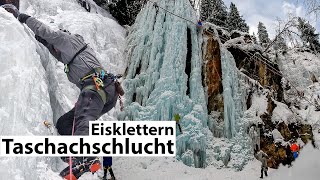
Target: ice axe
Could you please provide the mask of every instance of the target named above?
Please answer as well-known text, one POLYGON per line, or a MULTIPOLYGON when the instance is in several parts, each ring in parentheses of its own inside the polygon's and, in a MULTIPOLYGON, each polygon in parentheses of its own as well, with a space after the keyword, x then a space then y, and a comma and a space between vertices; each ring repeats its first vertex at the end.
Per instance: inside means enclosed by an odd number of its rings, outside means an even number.
POLYGON ((179 114, 175 114, 174 117, 175 120, 177 125, 178 125, 179 130, 181 134, 183 134, 182 129, 180 123, 180 119, 181 119, 179 114))

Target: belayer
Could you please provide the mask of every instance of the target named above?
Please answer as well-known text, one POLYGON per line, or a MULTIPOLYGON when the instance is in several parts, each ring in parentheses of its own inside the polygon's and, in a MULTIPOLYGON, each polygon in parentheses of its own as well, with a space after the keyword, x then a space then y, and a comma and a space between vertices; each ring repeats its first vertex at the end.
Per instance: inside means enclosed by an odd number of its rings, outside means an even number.
POLYGON ((292 143, 290 148, 293 154, 294 160, 299 156, 299 149, 300 151, 299 145, 298 145, 293 141, 295 143, 292 143))
POLYGON ((268 170, 267 162, 268 158, 268 155, 264 152, 262 150, 258 151, 259 150, 255 149, 254 155, 256 159, 260 161, 262 163, 261 166, 261 174, 260 178, 262 179, 263 178, 263 174, 265 174, 265 176, 268 176, 267 172, 268 170))
MULTIPOLYGON (((54 31, 48 26, 39 21, 33 17, 19 12, 17 8, 11 7, 13 14, 21 23, 25 23, 34 33, 37 40, 43 44, 57 60, 65 64, 65 71, 70 82, 74 83, 81 91, 74 108, 59 118, 56 125, 59 135, 89 135, 89 121, 93 121, 96 120, 115 106, 119 95, 123 95, 123 91, 118 81, 116 76, 107 73, 102 66, 97 57, 93 49, 84 41, 83 37, 77 34, 72 34, 65 30, 54 31)), ((61 158, 68 162, 72 162, 70 167, 65 168, 60 174, 63 178, 70 180, 75 180, 88 171, 94 173, 102 167, 99 158, 95 157, 74 157, 70 159, 68 158, 61 158), (71 174, 69 169, 72 169, 71 174)), ((108 162, 108 166, 113 163, 108 162)))

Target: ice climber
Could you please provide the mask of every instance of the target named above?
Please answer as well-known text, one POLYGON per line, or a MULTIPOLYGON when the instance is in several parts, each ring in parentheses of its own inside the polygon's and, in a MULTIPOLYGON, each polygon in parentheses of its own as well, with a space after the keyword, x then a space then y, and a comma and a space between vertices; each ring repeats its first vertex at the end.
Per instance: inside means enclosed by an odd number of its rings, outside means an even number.
MULTIPOLYGON (((25 23, 34 33, 37 40, 47 47, 51 54, 59 61, 65 64, 65 71, 70 82, 74 83, 81 91, 74 108, 59 118, 56 125, 59 135, 89 135, 89 121, 97 120, 101 116, 113 108, 117 102, 118 94, 122 94, 124 92, 119 91, 120 86, 114 75, 106 73, 92 48, 84 41, 83 37, 77 34, 72 34, 65 30, 54 31, 49 27, 31 16, 21 13, 15 8, 14 16, 22 23, 25 23)), ((90 171, 93 173, 100 169, 101 164, 98 158, 92 157, 76 157, 72 159, 72 171, 71 175, 68 167, 59 174, 66 179, 70 179, 74 180, 79 178, 83 174, 90 171)), ((66 157, 65 161, 69 161, 66 157)))
POLYGON ((261 150, 258 152, 256 151, 258 150, 255 150, 257 153, 255 153, 255 156, 257 160, 258 160, 262 163, 261 166, 261 174, 260 178, 262 179, 263 178, 263 174, 264 172, 265 176, 268 176, 267 172, 268 170, 267 162, 268 156, 266 153, 261 150))

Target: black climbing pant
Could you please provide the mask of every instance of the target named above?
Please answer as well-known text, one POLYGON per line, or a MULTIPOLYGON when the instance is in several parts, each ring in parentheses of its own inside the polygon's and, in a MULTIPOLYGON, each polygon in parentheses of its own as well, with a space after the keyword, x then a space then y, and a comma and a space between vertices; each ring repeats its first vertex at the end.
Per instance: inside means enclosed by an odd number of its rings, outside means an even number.
POLYGON ((268 175, 267 173, 268 169, 267 167, 261 167, 261 174, 260 178, 263 178, 263 174, 264 172, 265 176, 269 176, 268 175))
MULTIPOLYGON (((93 121, 96 120, 114 107, 118 98, 118 95, 115 88, 113 80, 107 78, 104 81, 105 87, 104 89, 106 93, 107 99, 106 103, 104 105, 101 97, 96 91, 89 89, 81 91, 75 107, 65 114, 58 119, 56 126, 57 130, 60 135, 71 135, 72 131, 74 118, 75 118, 74 135, 89 135, 89 121, 93 121)), ((90 79, 84 83, 83 87, 87 85, 92 85, 92 80, 90 79)))

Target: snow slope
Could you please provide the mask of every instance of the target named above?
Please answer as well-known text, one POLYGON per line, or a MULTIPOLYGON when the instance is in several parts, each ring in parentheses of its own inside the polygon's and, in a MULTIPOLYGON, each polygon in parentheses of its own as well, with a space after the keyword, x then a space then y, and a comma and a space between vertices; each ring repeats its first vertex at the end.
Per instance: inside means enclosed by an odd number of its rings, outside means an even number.
MULTIPOLYGON (((226 168, 218 169, 213 166, 210 166, 204 169, 189 167, 174 159, 169 158, 165 159, 159 158, 147 158, 142 160, 135 158, 115 158, 115 162, 117 162, 114 166, 116 174, 120 174, 121 179, 144 180, 210 180, 214 179, 221 180, 257 180, 260 176, 260 168, 261 164, 258 160, 251 161, 245 166, 243 170, 237 172, 230 168, 226 168)), ((303 179, 308 180, 317 180, 320 175, 319 169, 320 163, 320 151, 313 148, 309 143, 301 152, 300 157, 294 162, 292 169, 285 166, 280 167, 279 170, 269 169, 268 174, 270 175, 265 180, 281 180, 286 179, 299 180, 303 179)))

